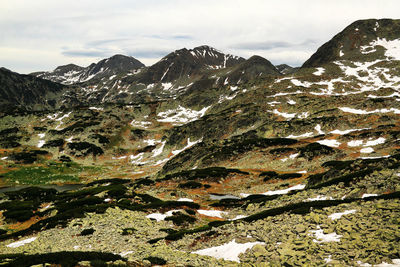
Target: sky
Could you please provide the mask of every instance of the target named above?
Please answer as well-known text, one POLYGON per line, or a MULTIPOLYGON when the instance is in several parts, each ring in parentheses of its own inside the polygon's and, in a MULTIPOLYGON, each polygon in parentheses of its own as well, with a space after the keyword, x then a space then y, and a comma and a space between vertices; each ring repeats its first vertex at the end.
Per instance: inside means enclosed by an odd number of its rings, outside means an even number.
POLYGON ((78 0, 0 0, 0 66, 21 73, 52 70, 58 66, 73 63, 81 66, 85 66, 116 54, 122 54, 132 56, 147 65, 153 64, 169 53, 182 48, 192 48, 202 45, 209 45, 223 52, 247 58, 253 55, 259 55, 266 58, 276 65, 284 63, 293 66, 299 66, 311 56, 320 46, 353 22, 360 19, 377 18, 399 18, 400 0, 240 0, 145 0, 78 0))

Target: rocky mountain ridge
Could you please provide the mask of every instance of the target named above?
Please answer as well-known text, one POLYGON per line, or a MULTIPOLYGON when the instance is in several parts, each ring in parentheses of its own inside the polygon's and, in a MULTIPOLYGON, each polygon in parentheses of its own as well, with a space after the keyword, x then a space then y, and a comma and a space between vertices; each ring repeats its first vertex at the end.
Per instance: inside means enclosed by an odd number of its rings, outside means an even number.
POLYGON ((111 57, 92 64, 87 67, 83 67, 72 64, 65 65, 57 67, 55 70, 47 72, 35 72, 30 74, 37 77, 60 83, 67 85, 75 84, 89 81, 90 80, 96 80, 100 79, 104 77, 109 77, 117 74, 121 72, 128 72, 136 70, 141 68, 145 66, 145 65, 136 59, 132 57, 117 54, 111 57))

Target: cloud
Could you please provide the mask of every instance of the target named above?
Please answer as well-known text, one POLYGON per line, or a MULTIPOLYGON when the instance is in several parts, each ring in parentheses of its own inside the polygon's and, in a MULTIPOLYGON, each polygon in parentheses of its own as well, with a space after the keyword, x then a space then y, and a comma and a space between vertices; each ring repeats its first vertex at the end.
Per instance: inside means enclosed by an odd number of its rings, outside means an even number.
POLYGON ((247 50, 270 50, 280 48, 290 48, 301 47, 305 47, 316 44, 316 41, 308 39, 301 43, 293 43, 282 41, 267 41, 259 42, 261 41, 239 43, 233 45, 230 47, 234 49, 247 50))
POLYGON ((72 50, 68 50, 62 51, 62 55, 66 56, 75 57, 94 57, 96 58, 101 57, 105 57, 109 56, 110 52, 111 51, 92 50, 78 50, 70 49, 72 50))
POLYGON ((84 0, 78 1, 56 0, 38 0, 32 1, 15 0, 3 2, 0 11, 0 58, 8 58, 0 63, 11 70, 22 71, 55 68, 54 64, 76 63, 87 66, 94 61, 117 53, 131 55, 148 64, 152 64, 170 52, 184 47, 189 48, 205 44, 212 46, 224 52, 246 57, 256 54, 263 56, 275 63, 299 62, 308 58, 317 48, 355 20, 369 18, 397 17, 400 4, 399 0, 385 0, 385 4, 375 0, 308 0, 306 5, 303 1, 293 0, 270 1, 260 0, 221 0, 217 1, 207 0, 171 0, 167 1, 157 0, 140 1, 136 0, 84 0), (27 49, 35 54, 47 56, 38 62, 36 56, 26 56, 27 49), (7 54, 9 47, 13 48, 14 54, 7 54))
POLYGON ((147 58, 145 59, 154 58, 161 58, 174 51, 162 49, 161 50, 149 49, 145 50, 147 49, 139 50, 141 49, 136 50, 134 49, 130 51, 127 51, 127 54, 132 56, 136 58, 147 58))

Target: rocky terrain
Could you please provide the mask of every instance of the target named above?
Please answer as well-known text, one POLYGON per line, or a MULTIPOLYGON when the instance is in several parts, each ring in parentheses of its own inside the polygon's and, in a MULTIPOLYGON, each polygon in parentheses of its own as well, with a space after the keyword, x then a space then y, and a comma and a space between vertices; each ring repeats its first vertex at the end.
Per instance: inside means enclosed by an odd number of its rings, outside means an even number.
POLYGON ((0 262, 5 266, 28 266, 45 263, 67 266, 153 266, 400 266, 400 25, 398 20, 370 20, 355 21, 322 46, 298 70, 287 66, 273 66, 267 59, 257 56, 246 59, 225 54, 207 46, 177 50, 150 67, 145 67, 131 57, 115 56, 85 68, 74 65, 61 66, 52 72, 34 73, 37 77, 17 74, 2 68, 0 90, 5 108, 0 110, 0 262), (99 65, 91 80, 84 76, 99 65), (107 73, 97 71, 110 62, 107 73))

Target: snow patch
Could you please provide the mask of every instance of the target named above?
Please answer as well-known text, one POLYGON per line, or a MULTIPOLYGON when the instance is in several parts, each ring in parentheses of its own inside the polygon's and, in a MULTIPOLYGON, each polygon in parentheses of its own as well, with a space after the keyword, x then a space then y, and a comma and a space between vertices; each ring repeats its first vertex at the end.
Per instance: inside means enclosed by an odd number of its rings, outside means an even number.
POLYGON ((334 134, 344 135, 352 132, 366 130, 371 129, 369 128, 363 128, 359 129, 355 129, 341 130, 334 130, 329 133, 334 134))
POLYGON ((334 232, 329 234, 324 234, 323 230, 319 228, 321 227, 318 224, 317 229, 318 230, 310 230, 311 233, 315 233, 314 234, 316 238, 317 239, 313 239, 313 242, 317 243, 330 242, 340 242, 340 237, 341 239, 342 235, 338 235, 334 232))
POLYGON ((350 141, 346 144, 350 147, 357 147, 362 145, 363 144, 363 140, 353 140, 351 141, 350 141))
POLYGON ((301 81, 297 79, 292 79, 289 81, 292 81, 290 82, 296 86, 309 87, 313 84, 312 83, 304 81, 301 81))
POLYGON ((367 147, 362 149, 359 151, 362 153, 370 153, 374 152, 374 149, 371 147, 367 147))
POLYGON ((188 198, 180 198, 176 201, 183 202, 193 202, 193 200, 188 198))
POLYGON ((338 213, 334 213, 328 216, 328 218, 330 218, 332 220, 340 219, 343 215, 351 214, 356 212, 358 210, 352 209, 354 210, 347 210, 343 212, 338 213))
POLYGON ((300 135, 290 135, 285 138, 296 138, 294 139, 301 138, 305 138, 313 136, 313 132, 307 132, 309 133, 305 133, 300 135))
POLYGON ((33 237, 26 239, 11 243, 12 244, 5 245, 8 247, 12 248, 16 248, 32 242, 36 240, 38 238, 36 237, 33 237))
POLYGON ((228 212, 217 210, 206 210, 201 209, 197 210, 198 213, 209 217, 214 217, 223 218, 222 215, 224 215, 228 214, 228 212))
POLYGON ((180 210, 172 210, 170 211, 169 211, 165 213, 153 213, 146 216, 146 218, 153 219, 155 219, 157 221, 161 221, 165 219, 167 217, 168 217, 172 216, 174 212, 182 211, 180 210))
POLYGON ((171 152, 174 156, 189 148, 198 143, 202 141, 202 138, 196 141, 192 142, 191 143, 190 138, 188 138, 187 141, 187 145, 183 148, 179 150, 174 150, 171 152))
POLYGON ((318 197, 312 198, 308 198, 307 201, 313 201, 328 200, 333 200, 333 199, 332 197, 328 197, 320 195, 316 196, 318 197))
POLYGON ((356 114, 365 114, 382 113, 388 113, 392 112, 396 114, 400 114, 400 109, 393 108, 387 109, 387 108, 372 110, 373 111, 368 111, 359 109, 355 109, 347 107, 339 107, 340 110, 344 112, 356 114))
POLYGON ((375 146, 380 144, 384 144, 386 140, 385 138, 381 137, 375 140, 373 140, 367 141, 365 145, 363 145, 367 147, 371 146, 375 146))
POLYGON ((156 157, 162 154, 162 152, 163 152, 166 141, 162 141, 164 142, 161 142, 161 146, 153 151, 153 156, 151 157, 156 157))
POLYGON ((373 197, 378 196, 378 194, 363 194, 361 198, 373 197))
MULTIPOLYGON (((263 195, 277 195, 286 194, 290 192, 291 191, 296 190, 300 190, 304 189, 306 185, 304 184, 300 184, 293 186, 286 189, 277 190, 273 191, 268 191, 264 193, 261 194, 263 195)), ((240 196, 243 198, 247 197, 251 194, 241 193, 240 192, 240 196)))
POLYGON ((37 147, 40 148, 45 144, 45 140, 39 140, 37 147))
POLYGON ((120 252, 122 253, 118 254, 122 257, 124 257, 130 254, 134 253, 134 251, 128 251, 124 252, 120 252))
POLYGON ((263 245, 266 243, 260 242, 237 243, 236 242, 234 238, 231 242, 219 246, 193 251, 192 253, 201 255, 210 256, 219 259, 229 260, 231 261, 240 262, 239 257, 240 254, 245 252, 246 250, 251 248, 256 245, 261 244, 259 245, 263 245))
POLYGON ((386 40, 386 38, 381 38, 383 39, 378 38, 378 39, 370 43, 370 47, 374 47, 378 45, 383 47, 386 49, 385 53, 385 57, 386 56, 392 60, 400 60, 400 39, 390 40, 386 40))
POLYGON ((89 107, 90 110, 102 111, 105 109, 103 108, 93 107, 89 107))
POLYGON ((138 164, 142 164, 145 162, 142 162, 142 158, 143 160, 144 153, 140 153, 138 154, 134 156, 135 155, 130 155, 131 163, 133 164, 140 165, 138 164))
POLYGON ((130 123, 131 125, 131 126, 135 127, 139 127, 146 128, 153 123, 146 121, 140 121, 134 120, 130 123))
POLYGON ((172 83, 168 82, 169 83, 162 83, 161 85, 163 89, 164 90, 168 90, 172 87, 172 83))
POLYGON ((180 106, 176 109, 170 110, 163 112, 158 113, 157 116, 161 119, 157 119, 157 121, 162 122, 167 122, 179 124, 194 121, 204 116, 206 112, 211 106, 205 107, 199 111, 193 110, 180 106))
POLYGON ((319 67, 318 66, 317 71, 314 72, 313 75, 319 76, 323 74, 325 71, 325 69, 321 67, 319 67))
POLYGON ((318 125, 316 125, 314 129, 316 130, 318 134, 326 134, 324 133, 326 132, 322 131, 321 126, 319 123, 318 125))
POLYGON ((331 147, 335 147, 336 148, 340 146, 341 144, 341 143, 334 139, 327 139, 323 140, 317 141, 317 143, 331 147))
POLYGON ((295 113, 288 113, 280 112, 276 109, 275 109, 271 112, 277 115, 281 116, 287 119, 291 119, 295 117, 296 117, 297 114, 295 113))

